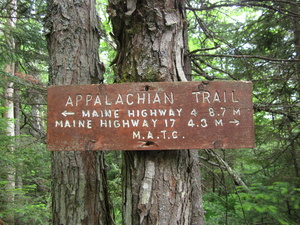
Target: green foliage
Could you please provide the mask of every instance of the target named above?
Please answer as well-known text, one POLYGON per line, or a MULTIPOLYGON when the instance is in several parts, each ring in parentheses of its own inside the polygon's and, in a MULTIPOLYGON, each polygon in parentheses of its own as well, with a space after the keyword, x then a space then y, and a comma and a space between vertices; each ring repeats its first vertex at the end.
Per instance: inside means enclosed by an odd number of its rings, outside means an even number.
POLYGON ((265 185, 260 183, 253 185, 249 193, 240 193, 239 196, 241 200, 242 204, 238 208, 244 209, 247 220, 252 224, 262 222, 276 224, 296 224, 297 218, 300 212, 299 210, 299 206, 300 201, 299 192, 292 184, 284 182, 276 182, 271 185, 265 185))
POLYGON ((210 225, 225 224, 230 224, 235 225, 242 224, 244 223, 243 219, 243 215, 241 210, 236 210, 236 207, 238 203, 236 196, 232 195, 228 196, 221 196, 216 193, 208 193, 203 196, 203 200, 205 212, 205 218, 206 224, 210 225))
POLYGON ((50 220, 49 199, 44 199, 44 197, 36 197, 32 196, 32 193, 36 192, 37 187, 35 185, 31 185, 25 186, 21 189, 17 189, 17 188, 12 191, 8 192, 3 191, 5 184, 4 182, 1 186, 0 196, 3 198, 7 197, 7 194, 15 196, 15 203, 6 205, 6 209, 1 211, 0 218, 4 218, 11 215, 15 215, 15 220, 17 221, 21 220, 23 224, 48 224, 50 220))
POLYGON ((115 80, 114 73, 110 64, 113 60, 115 58, 116 52, 116 46, 112 39, 111 35, 112 31, 111 24, 109 20, 108 15, 106 12, 108 3, 107 4, 107 0, 97 0, 97 10, 100 17, 101 23, 100 22, 101 35, 99 52, 100 56, 100 60, 105 66, 104 82, 110 84, 108 83, 113 83, 115 80))
POLYGON ((22 224, 47 224, 50 220, 50 153, 45 149, 45 145, 37 142, 29 136, 25 136, 21 137, 14 137, 18 138, 18 142, 14 142, 15 151, 11 151, 1 145, 0 156, 0 166, 2 169, 0 173, 0 219, 10 215, 14 215, 16 221, 22 221, 22 224), (15 172, 15 185, 13 189, 7 190, 6 185, 9 183, 6 181, 8 172, 15 172), (14 195, 14 202, 8 203, 4 200, 14 195), (15 145, 19 142, 19 146, 15 145))
POLYGON ((204 195, 203 201, 204 201, 206 224, 224 224, 224 220, 228 224, 236 225, 241 224, 283 224, 296 225, 299 213, 300 213, 300 200, 299 189, 287 182, 276 182, 268 186, 261 183, 253 184, 250 188, 250 192, 240 192, 228 194, 226 196, 215 193, 209 193, 204 195))
MULTIPOLYGON (((0 142, 2 146, 7 146, 10 142, 10 140, 11 138, 7 136, 6 127, 7 129, 7 121, 8 119, 2 116, 0 116, 0 142)), ((7 109, 5 107, 1 107, 0 105, 0 115, 4 115, 3 114, 7 109)))
POLYGON ((300 18, 299 11, 300 5, 298 1, 286 1, 282 2, 270 1, 228 1, 211 0, 207 1, 188 1, 188 15, 190 23, 189 41, 193 66, 193 80, 249 80, 253 82, 253 98, 255 113, 255 126, 256 148, 247 150, 221 150, 217 152, 249 187, 248 191, 238 189, 232 176, 222 165, 216 166, 220 163, 203 152, 200 155, 208 161, 204 163, 203 175, 204 179, 204 204, 206 212, 206 224, 300 224, 299 199, 300 176, 299 157, 300 153, 299 130, 300 123, 299 112, 300 89, 299 84, 299 43, 300 33, 299 24, 300 18))
MULTIPOLYGON (((253 98, 255 113, 255 127, 256 145, 255 149, 231 150, 215 150, 248 186, 248 190, 238 187, 234 178, 217 160, 205 152, 201 152, 202 161, 203 195, 206 224, 228 224, 232 225, 249 224, 273 224, 292 225, 300 224, 300 174, 299 167, 300 144, 299 140, 300 128, 299 113, 300 109, 299 64, 299 36, 300 6, 298 1, 234 1, 209 0, 205 1, 186 1, 189 26, 189 46, 193 69, 192 75, 194 80, 249 80, 253 82, 253 98)), ((16 63, 18 71, 32 76, 42 82, 47 83, 47 54, 42 21, 45 15, 46 3, 42 0, 32 1, 19 0, 18 5, 18 17, 15 27, 7 26, 8 11, 6 2, 0 2, 0 115, 5 111, 3 93, 9 82, 13 82, 19 94, 19 100, 21 136, 11 137, 6 136, 7 119, 0 116, 0 219, 11 214, 21 224, 50 224, 50 153, 45 150, 45 130, 43 126, 37 135, 33 125, 39 120, 43 122, 46 112, 43 86, 30 83, 22 78, 4 72, 5 66, 10 63, 16 63), (8 173, 12 167, 15 174, 15 187, 7 191, 8 173), (39 110, 41 119, 32 115, 35 108, 39 110), (5 199, 12 196, 17 200, 10 204, 5 199), (13 49, 10 42, 13 38, 17 46, 13 49), (14 151, 10 150, 13 145, 14 151)), ((108 151, 106 157, 108 182, 116 223, 121 224, 122 203, 121 154, 117 151, 108 151)), ((106 11, 107 0, 97 0, 98 11, 101 19, 101 42, 99 48, 100 59, 106 67, 105 82, 110 84, 115 80, 110 64, 115 57, 115 44, 110 36, 111 28, 106 11)))
MULTIPOLYGON (((43 87, 40 83, 46 81, 47 60, 46 45, 43 29, 42 18, 45 14, 46 2, 42 0, 28 1, 19 0, 16 7, 13 6, 11 1, 0 1, 0 116, 0 215, 0 219, 2 219, 6 222, 18 224, 49 224, 50 220, 50 156, 45 147, 45 137, 39 136, 34 137, 27 127, 33 127, 34 121, 38 119, 33 117, 33 110, 36 104, 39 104, 36 99, 41 95, 43 87), (4 92, 9 83, 14 83, 15 94, 13 99, 15 109, 19 109, 20 114, 14 119, 15 127, 20 130, 20 135, 12 137, 7 135, 7 125, 8 119, 3 116, 6 109, 2 107, 5 101, 4 92), (16 73, 9 72, 4 72, 6 66, 15 64, 15 72, 22 73, 22 76, 16 76, 16 73), (14 221, 5 221, 8 218, 14 221)), ((39 106, 39 110, 41 114, 45 111, 44 107, 39 106)), ((42 118, 38 118, 41 123, 42 118)))
POLYGON ((121 170, 121 166, 122 162, 121 157, 121 152, 119 151, 108 151, 110 152, 106 152, 105 156, 107 167, 107 174, 109 190, 111 199, 112 199, 113 210, 116 224, 121 224, 122 222, 122 191, 121 186, 122 188, 121 181, 122 183, 121 170))
POLYGON ((32 75, 37 78, 40 73, 45 73, 46 69, 47 51, 45 38, 43 32, 42 18, 45 16, 46 2, 42 0, 32 1, 26 1, 21 0, 17 2, 16 11, 11 8, 9 1, 3 2, 0 6, 1 11, 0 14, 0 71, 3 72, 5 65, 13 62, 17 64, 18 70, 20 72, 32 75), (10 19, 10 13, 15 12, 13 19, 14 19, 14 26, 8 25, 7 21, 10 19))

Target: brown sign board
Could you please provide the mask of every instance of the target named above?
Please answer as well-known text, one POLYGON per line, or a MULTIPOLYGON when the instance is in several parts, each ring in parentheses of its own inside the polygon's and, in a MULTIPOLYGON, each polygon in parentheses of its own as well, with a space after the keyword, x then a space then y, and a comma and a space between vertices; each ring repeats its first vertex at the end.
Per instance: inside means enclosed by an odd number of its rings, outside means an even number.
POLYGON ((99 150, 153 150, 176 149, 249 148, 254 147, 254 131, 252 93, 252 83, 243 81, 204 81, 202 82, 179 82, 169 83, 165 82, 151 83, 133 83, 115 84, 83 85, 52 86, 48 88, 48 119, 47 146, 50 151, 76 151, 99 150))

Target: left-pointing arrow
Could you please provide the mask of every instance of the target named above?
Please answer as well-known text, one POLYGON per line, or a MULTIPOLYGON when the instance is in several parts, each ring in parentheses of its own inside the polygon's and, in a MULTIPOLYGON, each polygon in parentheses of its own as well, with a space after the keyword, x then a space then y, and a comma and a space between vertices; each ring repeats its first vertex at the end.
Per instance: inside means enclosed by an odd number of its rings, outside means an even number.
POLYGON ((66 110, 62 112, 62 115, 66 117, 67 116, 76 114, 73 112, 69 112, 66 110))

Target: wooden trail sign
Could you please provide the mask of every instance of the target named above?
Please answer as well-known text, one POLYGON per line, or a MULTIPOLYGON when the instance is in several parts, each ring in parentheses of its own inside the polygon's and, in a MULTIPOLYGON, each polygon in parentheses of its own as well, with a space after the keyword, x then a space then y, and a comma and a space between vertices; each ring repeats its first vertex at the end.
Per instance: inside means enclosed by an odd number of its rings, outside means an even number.
POLYGON ((50 151, 72 151, 103 150, 153 150, 176 149, 249 148, 254 147, 254 132, 252 94, 252 83, 241 81, 205 81, 201 82, 182 82, 168 83, 164 82, 154 83, 135 83, 113 84, 52 86, 48 88, 48 121, 47 146, 50 151))

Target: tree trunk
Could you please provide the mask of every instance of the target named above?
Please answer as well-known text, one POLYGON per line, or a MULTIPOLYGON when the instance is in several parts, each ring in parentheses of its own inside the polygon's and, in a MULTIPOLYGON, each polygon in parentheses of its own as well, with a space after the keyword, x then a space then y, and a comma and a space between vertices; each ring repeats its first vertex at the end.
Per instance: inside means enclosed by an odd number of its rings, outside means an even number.
MULTIPOLYGON (((14 110, 13 93, 14 95, 13 83, 9 82, 7 89, 5 91, 5 101, 3 105, 7 110, 3 115, 4 118, 7 118, 8 124, 7 123, 6 135, 12 137, 16 136, 15 135, 14 120, 14 110)), ((8 164, 4 170, 5 171, 7 171, 6 176, 7 184, 6 182, 5 189, 5 204, 8 209, 13 207, 15 200, 16 177, 16 169, 14 165, 8 164)), ((14 214, 10 214, 12 215, 7 215, 6 218, 3 218, 5 222, 11 225, 15 224, 15 221, 14 214)), ((12 143, 14 143, 12 138, 11 140, 11 144, 8 146, 9 150, 8 154, 9 154, 13 157, 15 149, 15 145, 12 143)), ((6 66, 5 72, 13 74, 14 66, 15 65, 9 65, 11 66, 6 66)))
MULTIPOLYGON (((48 47, 50 58, 50 81, 51 85, 84 84, 99 83, 102 77, 98 52, 99 41, 98 18, 96 14, 95 1, 87 1, 49 0, 48 4, 48 14, 46 23, 48 47)), ((113 223, 110 213, 110 207, 108 196, 107 184, 103 152, 99 151, 94 151, 90 152, 52 152, 52 180, 53 224, 73 225, 82 224, 94 225, 99 224, 108 225, 113 223)))
MULTIPOLYGON (((292 131, 292 127, 288 123, 288 130, 291 141, 290 147, 290 151, 292 158, 292 162, 294 166, 295 175, 297 187, 300 188, 300 167, 299 162, 300 154, 298 150, 297 152, 297 142, 296 142, 292 131)), ((300 59, 300 30, 299 17, 293 17, 293 24, 294 38, 294 42, 295 50, 297 57, 297 59, 300 59)), ((296 77, 300 77, 300 63, 296 63, 296 77)), ((300 7, 292 7, 292 11, 295 13, 299 12, 300 7)), ((300 91, 298 88, 298 95, 300 95, 300 91)))
MULTIPOLYGON (((7 86, 4 92, 5 97, 5 101, 3 105, 7 110, 3 115, 4 118, 7 118, 7 122, 6 135, 11 137, 15 137, 14 112, 14 104, 13 100, 14 94, 14 83, 9 81, 8 82, 7 86)), ((16 169, 14 165, 9 165, 3 170, 7 171, 7 181, 5 189, 6 193, 6 197, 5 199, 7 208, 13 207, 15 199, 15 192, 14 192, 16 184, 16 169)), ((7 5, 7 10, 9 13, 10 18, 7 18, 7 26, 13 29, 16 24, 16 19, 17 1, 13 0, 7 5)), ((13 61, 6 65, 4 71, 9 74, 13 76, 15 72, 15 64, 13 61)), ((13 214, 4 218, 4 221, 11 225, 15 224, 15 219, 13 214)), ((15 42, 14 37, 10 36, 9 35, 8 39, 10 47, 13 51, 15 48, 15 42)), ((14 143, 12 138, 9 148, 11 155, 13 156, 15 149, 14 143)))
MULTIPOLYGON (((158 0, 143 0, 139 1, 133 0, 122 1, 118 0, 110 0, 108 9, 113 25, 114 37, 117 43, 118 49, 117 55, 113 63, 115 63, 115 73, 119 82, 162 81, 186 81, 190 66, 185 55, 187 50, 186 27, 186 18, 184 6, 185 1, 168 0, 164 1, 158 0)), ((169 151, 125 151, 124 156, 123 176, 124 180, 123 189, 124 199, 123 224, 141 224, 145 225, 156 224, 188 224, 203 225, 203 216, 202 197, 200 185, 200 175, 197 151, 187 150, 171 150, 169 151)))

